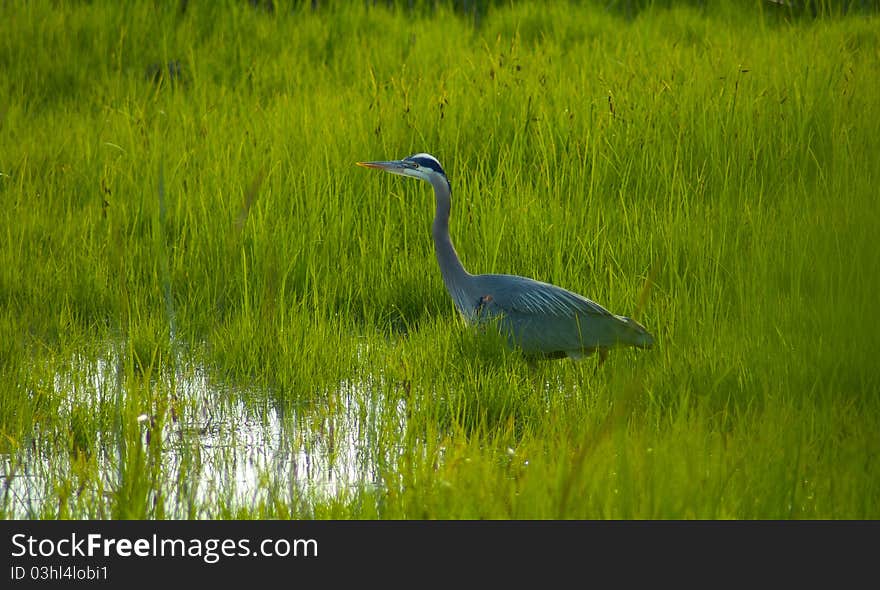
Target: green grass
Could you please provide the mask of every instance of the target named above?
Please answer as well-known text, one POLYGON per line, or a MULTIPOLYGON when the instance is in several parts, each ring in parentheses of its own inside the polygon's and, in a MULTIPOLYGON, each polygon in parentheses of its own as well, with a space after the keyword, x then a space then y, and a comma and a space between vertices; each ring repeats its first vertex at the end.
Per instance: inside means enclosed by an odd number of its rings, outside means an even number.
POLYGON ((230 3, 74 3, 20 2, 7 7, 0 25, 0 473, 0 517, 19 518, 880 518, 880 338, 873 314, 879 286, 880 184, 880 29, 875 16, 856 11, 804 19, 759 3, 608 11, 605 3, 491 6, 476 19, 443 9, 411 11, 352 5, 268 12, 230 3), (420 150, 438 156, 454 185, 452 236, 469 271, 524 274, 581 292, 620 314, 638 314, 660 342, 655 351, 616 351, 606 363, 558 361, 531 366, 492 337, 464 327, 441 283, 428 231, 434 198, 426 184, 356 168, 355 161, 399 158, 420 150))

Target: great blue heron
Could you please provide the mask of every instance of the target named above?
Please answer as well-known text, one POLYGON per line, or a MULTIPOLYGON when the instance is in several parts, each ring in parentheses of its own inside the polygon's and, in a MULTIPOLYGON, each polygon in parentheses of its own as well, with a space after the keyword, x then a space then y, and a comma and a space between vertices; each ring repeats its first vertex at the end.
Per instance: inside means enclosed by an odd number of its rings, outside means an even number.
POLYGON ((497 274, 472 275, 465 270, 453 246, 449 232, 449 221, 451 205, 451 187, 446 175, 437 159, 427 153, 419 153, 397 161, 357 162, 359 166, 378 169, 394 174, 412 177, 427 181, 434 187, 436 209, 432 229, 436 255, 444 283, 458 310, 471 323, 480 323, 489 320, 497 321, 500 329, 512 346, 518 346, 525 355, 532 357, 559 358, 565 357, 580 358, 598 351, 601 363, 610 348, 618 346, 651 347, 654 342, 653 336, 634 319, 613 314, 595 302, 560 287, 520 276, 497 274))

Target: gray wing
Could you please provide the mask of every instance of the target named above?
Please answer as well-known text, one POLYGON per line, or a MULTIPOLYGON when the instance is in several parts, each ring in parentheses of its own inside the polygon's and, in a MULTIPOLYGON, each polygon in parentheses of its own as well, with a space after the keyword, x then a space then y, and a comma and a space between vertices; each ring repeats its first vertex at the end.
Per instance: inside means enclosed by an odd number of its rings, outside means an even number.
POLYGON ((576 315, 594 315, 602 317, 615 317, 609 311, 597 303, 578 294, 554 285, 515 275, 479 275, 475 277, 478 290, 485 295, 489 295, 496 311, 526 315, 535 315, 543 318, 552 317, 572 318, 576 315))
POLYGON ((525 353, 552 356, 567 354, 589 354, 599 348, 609 348, 621 343, 627 343, 633 337, 629 333, 633 330, 629 320, 615 315, 597 303, 577 294, 557 286, 526 278, 510 275, 479 275, 475 283, 482 294, 478 302, 478 314, 481 319, 494 318, 511 342, 519 346, 525 353))

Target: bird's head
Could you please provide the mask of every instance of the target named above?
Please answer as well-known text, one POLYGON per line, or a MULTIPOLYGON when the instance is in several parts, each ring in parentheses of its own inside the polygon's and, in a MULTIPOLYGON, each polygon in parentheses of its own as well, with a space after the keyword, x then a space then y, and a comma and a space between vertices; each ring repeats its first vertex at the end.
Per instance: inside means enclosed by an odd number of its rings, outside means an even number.
POLYGON ((433 183, 438 177, 442 178, 448 185, 448 180, 438 160, 429 154, 425 153, 417 153, 401 160, 389 161, 357 162, 359 166, 378 169, 394 174, 418 178, 433 183))

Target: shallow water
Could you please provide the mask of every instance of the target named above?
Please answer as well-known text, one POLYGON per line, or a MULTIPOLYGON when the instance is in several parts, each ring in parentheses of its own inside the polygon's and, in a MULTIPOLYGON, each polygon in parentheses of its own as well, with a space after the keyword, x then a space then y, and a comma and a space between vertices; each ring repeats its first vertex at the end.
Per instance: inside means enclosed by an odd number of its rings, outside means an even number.
MULTIPOLYGON (((381 469, 395 465, 397 451, 382 444, 383 435, 405 427, 405 402, 387 403, 381 376, 344 380, 330 391, 319 392, 309 404, 278 403, 270 391, 236 388, 213 380, 202 366, 182 361, 174 374, 157 381, 156 388, 169 388, 177 402, 158 433, 155 418, 148 407, 135 418, 147 466, 157 474, 148 492, 146 517, 189 518, 217 516, 213 509, 220 506, 253 510, 264 504, 282 502, 292 511, 307 510, 311 500, 382 486, 381 469)), ((7 518, 26 518, 63 513, 62 503, 79 515, 83 503, 94 518, 109 517, 112 494, 125 493, 123 455, 118 436, 110 429, 96 432, 90 442, 88 467, 78 464, 66 441, 59 442, 60 435, 35 431, 28 449, 13 456, 0 454, 0 481, 7 518)), ((74 420, 77 411, 95 412, 125 395, 119 357, 110 353, 95 360, 72 358, 67 372, 56 374, 52 386, 55 395, 65 395, 60 410, 74 420)))

